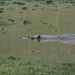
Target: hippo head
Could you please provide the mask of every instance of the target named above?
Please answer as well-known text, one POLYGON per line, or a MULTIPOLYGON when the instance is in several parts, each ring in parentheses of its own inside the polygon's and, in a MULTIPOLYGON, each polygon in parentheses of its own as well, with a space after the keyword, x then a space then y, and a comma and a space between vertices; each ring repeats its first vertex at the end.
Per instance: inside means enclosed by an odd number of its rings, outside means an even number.
POLYGON ((33 36, 28 36, 28 39, 33 40, 36 38, 33 36))
POLYGON ((41 38, 40 35, 35 35, 37 36, 28 36, 28 39, 34 41, 40 41, 41 38))

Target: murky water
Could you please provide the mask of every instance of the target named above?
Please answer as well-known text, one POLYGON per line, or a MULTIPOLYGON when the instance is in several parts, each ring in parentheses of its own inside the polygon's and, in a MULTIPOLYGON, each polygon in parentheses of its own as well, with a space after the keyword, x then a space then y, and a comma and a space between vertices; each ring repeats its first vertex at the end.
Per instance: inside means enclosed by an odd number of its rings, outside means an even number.
POLYGON ((7 6, 3 6, 5 11, 5 13, 0 14, 0 16, 3 18, 1 19, 8 22, 9 17, 10 18, 14 19, 16 24, 12 26, 6 27, 5 26, 3 31, 1 28, 3 27, 0 27, 0 57, 5 57, 12 55, 22 58, 24 62, 30 61, 30 62, 39 64, 40 63, 47 63, 51 64, 52 63, 69 62, 75 62, 75 44, 67 44, 59 42, 39 42, 29 41, 26 39, 22 40, 16 39, 19 37, 26 37, 30 35, 55 35, 70 34, 74 34, 75 32, 75 7, 71 6, 71 4, 60 4, 56 3, 57 7, 56 7, 53 5, 49 5, 36 2, 32 2, 28 3, 24 4, 26 5, 20 6, 12 4, 11 4, 7 6), (30 21, 33 23, 24 25, 23 22, 23 21, 27 19, 32 20, 30 21), (24 6, 29 7, 27 8, 29 9, 25 10, 20 9, 24 6), (38 6, 40 7, 35 7, 36 4, 40 5, 38 6), (65 7, 69 6, 69 8, 68 9, 65 7), (22 12, 22 14, 19 13, 22 12), (12 8, 9 7, 11 6, 12 8), (33 10, 34 9, 36 10, 33 10))

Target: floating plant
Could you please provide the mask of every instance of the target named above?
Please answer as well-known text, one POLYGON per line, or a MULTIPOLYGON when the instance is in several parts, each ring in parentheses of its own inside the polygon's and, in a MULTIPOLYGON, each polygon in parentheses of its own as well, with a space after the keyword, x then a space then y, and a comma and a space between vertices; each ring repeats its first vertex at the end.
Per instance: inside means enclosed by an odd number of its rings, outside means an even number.
POLYGON ((12 56, 9 56, 8 59, 11 60, 16 60, 16 57, 12 56))
POLYGON ((21 9, 25 10, 29 9, 27 7, 22 7, 21 9))
POLYGON ((0 10, 0 13, 4 13, 4 11, 2 10, 0 10))
POLYGON ((8 26, 11 25, 7 22, 0 20, 0 26, 8 26))
POLYGON ((31 0, 25 0, 23 1, 32 2, 32 0, 31 0))
POLYGON ((7 20, 13 22, 16 20, 10 19, 7 20))
POLYGON ((13 4, 24 5, 26 4, 22 2, 13 2, 13 4))
POLYGON ((7 5, 9 3, 2 1, 0 1, 0 5, 7 5))
POLYGON ((24 19, 23 24, 28 24, 32 23, 31 20, 25 20, 24 19))
POLYGON ((35 5, 33 6, 38 7, 40 5, 35 5))
POLYGON ((51 0, 47 0, 46 3, 46 4, 50 4, 54 2, 51 0))

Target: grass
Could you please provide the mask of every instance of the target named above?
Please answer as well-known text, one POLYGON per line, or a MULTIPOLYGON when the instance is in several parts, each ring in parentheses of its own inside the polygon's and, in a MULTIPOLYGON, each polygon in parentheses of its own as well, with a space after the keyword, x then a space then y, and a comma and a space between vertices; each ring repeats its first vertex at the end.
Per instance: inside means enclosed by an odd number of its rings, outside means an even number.
MULTIPOLYGON (((16 60, 9 60, 8 58, 6 59, 0 58, 0 75, 75 75, 75 63, 66 63, 53 65, 43 64, 39 65, 35 65, 30 62, 29 62, 25 63, 27 62, 24 63, 20 60, 14 59, 16 60)), ((17 57, 11 56, 8 57, 12 58, 14 57, 15 58, 17 57)))

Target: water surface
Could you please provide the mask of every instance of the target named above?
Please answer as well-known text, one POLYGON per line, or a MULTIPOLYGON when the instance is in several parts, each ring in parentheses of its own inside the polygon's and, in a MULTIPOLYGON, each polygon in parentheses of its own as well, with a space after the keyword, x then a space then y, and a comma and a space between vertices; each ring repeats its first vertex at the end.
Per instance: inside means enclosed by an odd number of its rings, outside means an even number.
POLYGON ((7 6, 1 6, 5 8, 4 9, 5 13, 0 14, 0 16, 3 18, 1 19, 8 22, 9 17, 10 18, 14 19, 16 24, 12 25, 13 26, 4 27, 4 29, 3 31, 1 26, 0 29, 0 57, 7 57, 11 55, 16 56, 22 58, 24 62, 30 61, 31 62, 36 64, 43 63, 47 63, 49 64, 54 63, 71 62, 75 62, 75 44, 67 44, 59 42, 39 42, 41 43, 25 40, 19 40, 16 38, 21 37, 27 37, 29 35, 55 35, 70 34, 74 34, 75 32, 75 7, 71 6, 71 4, 60 4, 56 3, 57 7, 56 7, 53 5, 42 4, 37 2, 29 2, 22 6, 18 6, 18 5, 11 4, 7 6), (23 21, 27 19, 31 21, 33 23, 24 25, 23 22, 23 21), (24 6, 28 7, 28 10, 24 10, 20 9, 24 6), (36 4, 40 5, 38 6, 40 7, 35 7, 36 4), (65 7, 69 6, 69 8, 68 9, 65 7), (22 14, 19 13, 22 12, 22 14), (31 10, 34 9, 36 10, 31 10), (41 10, 42 9, 44 10, 41 10))

